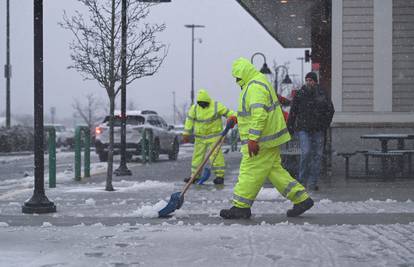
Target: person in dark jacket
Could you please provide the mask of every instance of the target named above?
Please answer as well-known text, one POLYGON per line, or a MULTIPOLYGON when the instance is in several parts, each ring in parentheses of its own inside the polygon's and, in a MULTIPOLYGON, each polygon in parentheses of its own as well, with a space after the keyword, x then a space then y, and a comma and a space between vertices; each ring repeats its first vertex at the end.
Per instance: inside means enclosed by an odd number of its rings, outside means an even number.
POLYGON ((293 99, 288 121, 288 128, 291 135, 295 132, 298 134, 301 150, 298 181, 304 185, 311 190, 318 190, 318 179, 320 175, 321 165, 321 161, 323 154, 323 148, 325 132, 329 127, 334 113, 334 108, 330 99, 326 96, 325 91, 319 86, 317 76, 315 72, 310 72, 305 76, 306 84, 296 94, 293 99))

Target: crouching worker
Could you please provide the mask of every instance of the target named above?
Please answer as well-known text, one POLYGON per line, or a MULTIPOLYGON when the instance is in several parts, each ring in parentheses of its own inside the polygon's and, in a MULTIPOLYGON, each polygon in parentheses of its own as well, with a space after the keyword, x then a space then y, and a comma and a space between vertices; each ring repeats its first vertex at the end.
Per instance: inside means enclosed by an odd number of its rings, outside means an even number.
POLYGON ((226 219, 250 218, 251 214, 251 207, 266 178, 268 178, 275 188, 285 197, 294 203, 293 208, 287 211, 287 217, 299 216, 313 206, 313 201, 308 195, 303 186, 299 183, 282 167, 279 146, 284 143, 288 142, 291 138, 286 125, 281 108, 274 90, 263 74, 256 70, 254 66, 245 58, 239 58, 233 63, 232 74, 241 89, 237 117, 231 116, 228 120, 238 121, 239 132, 242 145, 241 149, 242 157, 237 185, 235 185, 232 203, 233 208, 220 210, 220 216, 226 219))
MULTIPOLYGON (((227 117, 236 114, 227 108, 222 104, 211 99, 206 90, 200 89, 197 95, 197 103, 192 105, 189 110, 185 123, 183 137, 183 142, 188 144, 191 133, 195 136, 194 149, 192 160, 191 173, 194 174, 204 159, 206 154, 214 145, 219 139, 223 129, 222 116, 227 117)), ((210 157, 211 170, 215 175, 214 184, 224 184, 225 166, 225 160, 221 148, 217 148, 217 152, 214 152, 210 157)), ((188 182, 191 178, 187 178, 183 181, 188 182)), ((195 182, 200 178, 196 177, 195 182)))

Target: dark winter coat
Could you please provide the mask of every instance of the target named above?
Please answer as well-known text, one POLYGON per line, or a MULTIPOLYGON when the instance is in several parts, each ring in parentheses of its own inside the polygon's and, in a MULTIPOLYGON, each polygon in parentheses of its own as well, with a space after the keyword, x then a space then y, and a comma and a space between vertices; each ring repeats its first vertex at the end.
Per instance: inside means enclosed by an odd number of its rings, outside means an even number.
POLYGON ((317 84, 312 88, 308 88, 304 86, 297 92, 293 99, 288 121, 288 128, 291 133, 295 131, 305 131, 310 132, 325 131, 330 125, 334 112, 334 108, 332 102, 326 95, 323 89, 317 84))

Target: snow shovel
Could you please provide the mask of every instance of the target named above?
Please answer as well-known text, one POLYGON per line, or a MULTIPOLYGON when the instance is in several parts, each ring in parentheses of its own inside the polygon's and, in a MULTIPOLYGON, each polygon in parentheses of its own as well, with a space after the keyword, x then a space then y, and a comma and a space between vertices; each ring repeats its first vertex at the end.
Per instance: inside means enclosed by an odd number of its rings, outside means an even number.
MULTIPOLYGON (((198 185, 202 185, 204 182, 208 180, 211 174, 211 167, 210 169, 207 165, 206 167, 204 167, 202 174, 200 178, 197 183, 198 185)), ((216 152, 211 162, 211 165, 213 165, 219 153, 219 149, 221 149, 221 147, 224 141, 224 139, 223 137, 221 141, 219 144, 218 148, 215 150, 216 152)))
POLYGON ((223 141, 230 128, 233 126, 233 122, 231 120, 226 126, 222 133, 221 132, 221 137, 217 141, 212 148, 208 153, 203 161, 196 171, 191 177, 184 187, 182 192, 176 192, 172 194, 168 203, 165 207, 158 212, 159 218, 169 217, 169 214, 173 212, 177 209, 180 209, 183 204, 184 200, 184 195, 204 167, 211 155, 215 150, 223 141))

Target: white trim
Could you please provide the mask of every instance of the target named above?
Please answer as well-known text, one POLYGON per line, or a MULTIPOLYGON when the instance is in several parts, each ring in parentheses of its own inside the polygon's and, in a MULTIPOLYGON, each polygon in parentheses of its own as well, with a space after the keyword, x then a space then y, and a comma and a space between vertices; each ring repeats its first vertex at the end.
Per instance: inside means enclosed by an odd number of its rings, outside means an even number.
POLYGON ((336 111, 341 112, 342 110, 342 39, 343 4, 343 0, 336 0, 332 2, 332 24, 331 33, 332 37, 331 54, 332 54, 331 59, 332 76, 331 81, 332 86, 331 87, 332 101, 336 111))
POLYGON ((373 94, 373 111, 392 111, 392 38, 393 34, 392 29, 392 1, 386 0, 374 0, 374 61, 373 94))
POLYGON ((333 119, 333 123, 414 123, 414 112, 335 112, 333 119))

